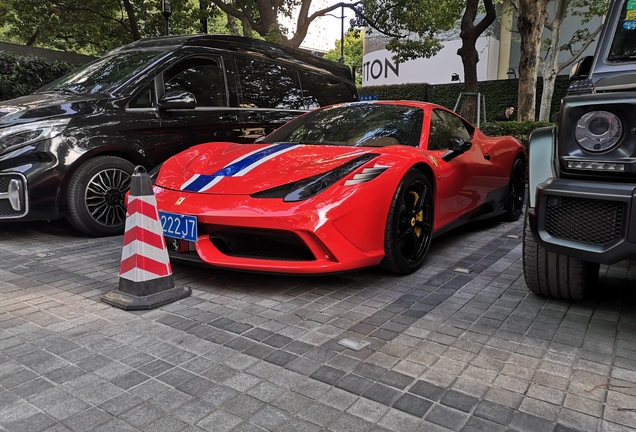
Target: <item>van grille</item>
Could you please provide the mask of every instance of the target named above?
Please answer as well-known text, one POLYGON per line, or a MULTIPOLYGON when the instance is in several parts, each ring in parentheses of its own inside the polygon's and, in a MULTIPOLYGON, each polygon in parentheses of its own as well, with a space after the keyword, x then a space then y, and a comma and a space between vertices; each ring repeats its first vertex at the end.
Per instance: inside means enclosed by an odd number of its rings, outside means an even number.
POLYGON ((612 243, 621 238, 625 221, 626 204, 621 202, 614 201, 585 199, 553 196, 548 196, 547 199, 545 224, 546 230, 552 237, 596 245, 606 245, 612 243))
POLYGON ((210 240, 219 251, 225 255, 252 258, 295 261, 312 261, 316 259, 305 243, 295 234, 287 231, 238 228, 231 228, 216 231, 210 235, 210 240))

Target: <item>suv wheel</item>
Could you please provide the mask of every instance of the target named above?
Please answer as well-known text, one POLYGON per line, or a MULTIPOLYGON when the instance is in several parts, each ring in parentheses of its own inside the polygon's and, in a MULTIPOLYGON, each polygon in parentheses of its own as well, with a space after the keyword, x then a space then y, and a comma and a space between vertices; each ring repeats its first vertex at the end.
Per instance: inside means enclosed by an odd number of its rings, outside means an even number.
POLYGON ((588 297, 594 289, 597 283, 600 264, 584 261, 547 251, 535 242, 531 232, 527 214, 524 221, 523 250, 523 264, 525 280, 529 290, 539 295, 568 300, 580 301, 588 297))
POLYGON ((134 168, 133 164, 121 158, 112 156, 100 156, 88 161, 75 172, 70 181, 68 189, 67 218, 71 225, 81 232, 91 235, 100 236, 107 236, 121 234, 124 230, 126 215, 125 195, 130 186, 131 175, 134 168))

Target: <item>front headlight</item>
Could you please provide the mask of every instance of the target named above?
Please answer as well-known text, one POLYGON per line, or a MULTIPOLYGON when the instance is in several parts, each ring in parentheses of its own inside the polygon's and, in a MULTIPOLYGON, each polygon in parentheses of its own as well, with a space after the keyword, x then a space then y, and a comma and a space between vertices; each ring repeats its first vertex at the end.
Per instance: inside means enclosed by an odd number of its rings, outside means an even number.
POLYGON ((608 151, 618 143, 621 137, 623 128, 622 123, 616 115, 606 111, 593 111, 582 116, 577 122, 575 130, 575 138, 578 144, 583 150, 596 153, 601 152, 608 151))
POLYGON ((296 182, 290 183, 270 189, 252 194, 251 196, 255 198, 283 198, 283 202, 294 202, 306 200, 320 193, 361 166, 380 155, 376 154, 363 154, 330 171, 313 176, 296 182))
POLYGON ((71 118, 60 119, 41 121, 17 125, 0 129, 0 154, 40 140, 53 138, 61 134, 69 123, 71 118))

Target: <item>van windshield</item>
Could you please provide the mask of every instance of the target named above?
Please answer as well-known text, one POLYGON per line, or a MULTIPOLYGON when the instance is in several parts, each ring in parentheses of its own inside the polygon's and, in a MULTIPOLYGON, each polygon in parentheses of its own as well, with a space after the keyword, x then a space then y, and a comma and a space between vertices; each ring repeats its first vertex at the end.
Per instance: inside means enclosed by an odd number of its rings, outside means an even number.
POLYGON ((613 39, 608 58, 609 61, 628 61, 636 59, 636 0, 624 0, 621 16, 613 39))
POLYGON ((124 84, 148 66, 156 59, 166 52, 162 50, 145 50, 141 51, 124 51, 105 56, 79 68, 40 89, 35 93, 58 91, 81 94, 108 93, 124 84))

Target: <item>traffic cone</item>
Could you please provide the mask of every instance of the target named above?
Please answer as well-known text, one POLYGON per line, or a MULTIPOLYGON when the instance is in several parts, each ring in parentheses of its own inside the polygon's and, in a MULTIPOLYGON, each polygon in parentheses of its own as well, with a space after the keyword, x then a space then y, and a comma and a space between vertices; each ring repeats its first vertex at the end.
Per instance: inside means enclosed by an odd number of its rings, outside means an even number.
POLYGON ((133 172, 128 202, 120 272, 119 287, 102 297, 102 301, 125 310, 142 310, 151 309, 186 297, 191 294, 191 288, 175 288, 169 258, 150 177, 142 166, 137 166, 133 172))

